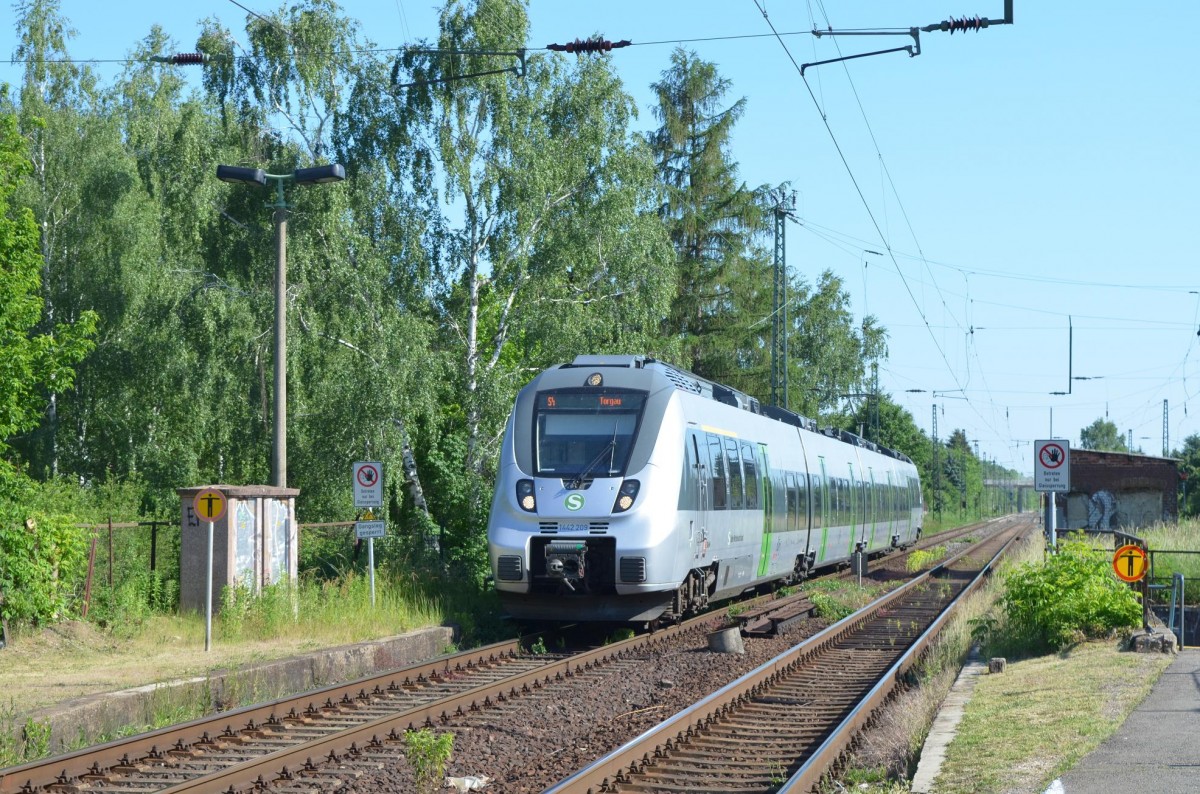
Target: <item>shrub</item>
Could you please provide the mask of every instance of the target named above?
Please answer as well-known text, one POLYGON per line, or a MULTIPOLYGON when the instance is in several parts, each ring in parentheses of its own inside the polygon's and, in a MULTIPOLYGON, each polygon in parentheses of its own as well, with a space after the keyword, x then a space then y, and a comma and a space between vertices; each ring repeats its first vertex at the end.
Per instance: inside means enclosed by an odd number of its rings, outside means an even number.
POLYGON ((76 606, 75 590, 85 577, 87 560, 86 531, 76 527, 73 517, 35 512, 22 516, 20 511, 6 511, 5 520, 0 521, 0 591, 5 595, 1 610, 6 619, 27 621, 34 624, 57 621, 71 617, 76 606))
POLYGON ((1082 639, 1104 637, 1118 629, 1137 626, 1141 619, 1141 606, 1135 593, 1113 576, 1107 555, 1098 554, 1082 541, 1072 540, 1060 545, 1058 552, 1041 563, 1025 564, 1010 575, 1002 602, 1009 639, 1027 646, 1032 650, 1059 650, 1082 639))

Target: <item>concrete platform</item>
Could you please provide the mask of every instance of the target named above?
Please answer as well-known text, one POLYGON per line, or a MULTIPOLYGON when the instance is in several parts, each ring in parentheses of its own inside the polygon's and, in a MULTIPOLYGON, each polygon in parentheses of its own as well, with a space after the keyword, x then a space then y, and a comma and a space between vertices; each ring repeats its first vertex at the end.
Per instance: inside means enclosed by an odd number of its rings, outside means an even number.
POLYGON ((1157 794, 1183 794, 1200 790, 1200 649, 1188 648, 1181 651, 1156 683, 1150 695, 1131 714, 1119 730, 1046 790, 1058 794, 1108 794, 1112 792, 1148 791, 1157 794))

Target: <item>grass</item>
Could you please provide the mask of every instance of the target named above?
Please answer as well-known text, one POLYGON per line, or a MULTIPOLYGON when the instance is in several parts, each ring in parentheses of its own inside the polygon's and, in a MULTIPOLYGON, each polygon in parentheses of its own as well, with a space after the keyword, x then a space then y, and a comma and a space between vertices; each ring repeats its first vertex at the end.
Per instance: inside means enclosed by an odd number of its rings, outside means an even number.
POLYGON ((943 794, 958 792, 1039 792, 1117 730, 1132 709, 1147 695, 1152 685, 1171 660, 1171 655, 1121 652, 1116 641, 1087 643, 1060 654, 1009 662, 1004 674, 981 676, 934 787, 943 794))
POLYGON ((1200 519, 1186 519, 1175 525, 1159 525, 1137 533, 1146 540, 1152 552, 1153 571, 1156 583, 1170 583, 1173 573, 1180 573, 1184 575, 1188 604, 1200 603, 1200 519), (1173 554, 1169 552, 1198 552, 1189 554, 1173 554))
POLYGON ((896 583, 880 583, 867 580, 861 587, 852 581, 819 580, 806 583, 801 586, 816 609, 816 613, 819 617, 832 621, 840 620, 848 616, 896 586, 896 583))

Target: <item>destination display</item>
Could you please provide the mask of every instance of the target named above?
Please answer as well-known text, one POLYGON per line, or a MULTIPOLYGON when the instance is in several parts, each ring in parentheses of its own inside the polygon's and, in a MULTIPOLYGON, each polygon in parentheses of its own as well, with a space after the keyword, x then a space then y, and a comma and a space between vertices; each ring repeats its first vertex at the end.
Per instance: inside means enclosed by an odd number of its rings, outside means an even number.
POLYGON ((584 392, 574 391, 568 392, 541 392, 537 399, 537 408, 543 410, 600 411, 611 410, 640 411, 647 397, 644 392, 618 392, 612 391, 584 392))

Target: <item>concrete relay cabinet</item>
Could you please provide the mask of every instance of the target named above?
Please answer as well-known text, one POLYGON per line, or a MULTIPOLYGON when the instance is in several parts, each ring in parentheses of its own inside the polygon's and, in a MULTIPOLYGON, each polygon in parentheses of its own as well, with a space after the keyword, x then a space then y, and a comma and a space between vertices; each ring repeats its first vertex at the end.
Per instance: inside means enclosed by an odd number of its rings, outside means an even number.
POLYGON ((244 585, 257 594, 267 585, 287 581, 296 582, 298 559, 298 529, 295 519, 295 499, 300 489, 259 486, 210 485, 177 489, 181 502, 181 526, 180 611, 204 611, 206 598, 205 575, 207 563, 207 523, 199 519, 192 510, 196 493, 209 488, 221 491, 227 499, 226 514, 213 526, 213 610, 219 609, 224 586, 244 585))

